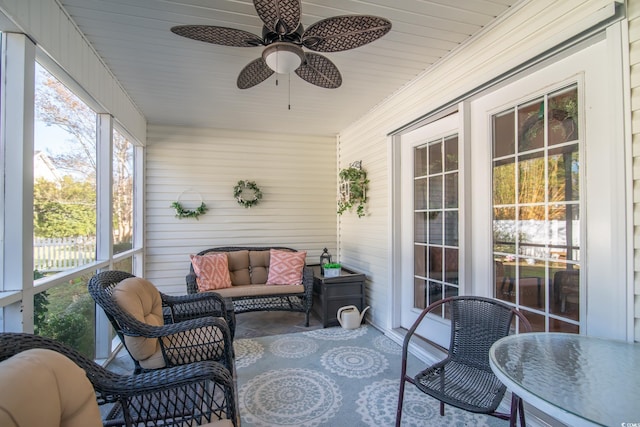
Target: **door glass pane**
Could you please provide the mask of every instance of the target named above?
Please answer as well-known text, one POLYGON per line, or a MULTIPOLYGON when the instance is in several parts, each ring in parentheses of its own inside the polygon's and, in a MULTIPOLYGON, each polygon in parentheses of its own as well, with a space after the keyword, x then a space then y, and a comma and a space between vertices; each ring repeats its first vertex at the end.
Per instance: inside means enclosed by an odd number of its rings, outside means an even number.
POLYGON ((493 242, 494 252, 500 252, 507 255, 507 256, 516 254, 516 218, 515 213, 516 211, 514 207, 503 207, 501 208, 494 208, 493 235, 493 242))
POLYGON ((518 152, 520 153, 543 147, 545 139, 544 124, 544 101, 540 99, 518 107, 518 112, 517 116, 518 122, 518 152))
POLYGON ((493 154, 494 158, 498 158, 515 154, 515 126, 514 111, 510 110, 503 113, 493 116, 493 132, 494 136, 493 143, 493 154))
POLYGON ((578 113, 577 88, 574 86, 569 88, 559 91, 549 96, 548 127, 548 145, 553 145, 560 144, 571 141, 577 141, 579 136, 578 121, 578 113))
POLYGON ((519 203, 537 203, 544 202, 545 196, 545 171, 544 152, 537 152, 532 154, 521 156, 518 160, 518 199, 519 203))
POLYGON ((414 148, 414 176, 417 177, 425 176, 428 174, 427 163, 427 149, 428 148, 425 146, 414 148))
POLYGON ((443 213, 439 211, 430 211, 429 214, 429 228, 428 232, 429 236, 428 241, 431 244, 442 245, 443 241, 443 223, 442 225, 443 217, 443 213))
POLYGON ((580 316, 580 145, 578 127, 578 97, 576 84, 526 103, 508 109, 493 117, 493 238, 495 297, 512 304, 524 311, 537 331, 579 332, 580 316), (514 140, 508 130, 517 128, 517 150, 510 150, 514 140))
POLYGON ((459 259, 459 224, 458 135, 451 135, 440 139, 430 141, 414 149, 414 294, 415 308, 423 308, 435 301, 443 298, 444 293, 458 295, 459 259), (425 171, 424 164, 428 165, 425 171))
POLYGON ((427 209, 428 204, 427 201, 428 180, 425 178, 416 178, 414 184, 414 208, 417 210, 422 210, 427 209))
POLYGON ((445 211, 445 225, 444 229, 445 245, 450 246, 457 247, 459 243, 458 232, 458 223, 459 225, 458 211, 445 211))
POLYGON ((445 204, 445 208, 457 208, 458 200, 458 173, 449 173, 444 176, 445 188, 445 193, 444 198, 445 204))
POLYGON ((427 268, 427 264, 426 247, 423 245, 419 245, 415 244, 414 247, 414 272, 416 276, 426 277, 427 268))
POLYGON ((443 193, 442 182, 443 178, 441 174, 437 176, 431 176, 429 179, 429 209, 441 209, 443 205, 443 193))
POLYGON ((567 260, 580 261, 580 218, 579 205, 571 203, 565 204, 554 204, 549 206, 549 219, 548 242, 550 249, 550 257, 555 260, 567 260))
POLYGON ((516 199, 516 192, 515 157, 511 157, 511 158, 499 160, 494 162, 493 173, 493 201, 494 205, 514 204, 516 199))
POLYGON ((574 144, 558 148, 550 149, 548 155, 548 190, 549 192, 548 197, 550 201, 577 201, 579 198, 579 168, 578 145, 574 144))
POLYGON ((429 214, 426 212, 416 212, 414 215, 415 220, 414 221, 414 239, 416 243, 426 243, 428 235, 427 234, 427 223, 428 225, 427 219, 429 214))
POLYGON ((442 172, 442 143, 437 142, 429 145, 428 159, 429 163, 429 175, 437 174, 442 172))
POLYGON ((445 148, 444 157, 445 171, 454 171, 458 169, 458 139, 457 135, 450 137, 445 139, 445 148))

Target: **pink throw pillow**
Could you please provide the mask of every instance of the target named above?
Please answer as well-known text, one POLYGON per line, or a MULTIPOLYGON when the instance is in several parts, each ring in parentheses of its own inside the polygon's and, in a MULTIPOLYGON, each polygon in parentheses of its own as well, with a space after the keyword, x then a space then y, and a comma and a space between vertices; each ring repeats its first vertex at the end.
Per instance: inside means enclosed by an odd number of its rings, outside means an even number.
POLYGON ((266 285, 302 285, 303 269, 305 265, 306 251, 293 252, 271 249, 270 252, 269 271, 266 285))
POLYGON ((190 255, 191 260, 196 277, 197 286, 200 291, 204 291, 227 288, 232 286, 228 265, 227 253, 214 253, 216 254, 196 255, 190 255))

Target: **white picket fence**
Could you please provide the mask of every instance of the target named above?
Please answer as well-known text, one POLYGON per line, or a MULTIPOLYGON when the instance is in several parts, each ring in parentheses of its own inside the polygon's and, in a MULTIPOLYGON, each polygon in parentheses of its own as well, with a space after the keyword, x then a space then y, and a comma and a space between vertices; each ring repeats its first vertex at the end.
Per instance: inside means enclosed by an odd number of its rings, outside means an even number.
POLYGON ((96 257, 96 240, 95 236, 83 237, 49 238, 34 238, 34 269, 43 273, 60 271, 75 268, 94 261, 96 257))

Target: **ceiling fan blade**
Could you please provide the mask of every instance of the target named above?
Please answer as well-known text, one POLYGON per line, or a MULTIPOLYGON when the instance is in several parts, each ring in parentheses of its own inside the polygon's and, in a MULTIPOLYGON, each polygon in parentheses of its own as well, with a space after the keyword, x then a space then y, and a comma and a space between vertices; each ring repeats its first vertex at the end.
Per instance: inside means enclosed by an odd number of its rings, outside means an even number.
POLYGON ((302 42, 304 46, 314 51, 327 52, 333 52, 346 50, 356 48, 371 42, 383 36, 389 32, 391 28, 391 22, 386 19, 380 17, 363 15, 349 15, 332 17, 316 22, 306 29, 302 37, 302 42))
POLYGON ((262 82, 272 75, 274 71, 268 67, 265 61, 264 61, 262 57, 254 60, 247 65, 240 73, 237 80, 237 86, 241 89, 248 89, 262 82))
POLYGON ((227 46, 242 47, 255 47, 263 44, 262 40, 252 33, 241 30, 231 28, 205 25, 184 25, 182 26, 175 26, 171 28, 172 32, 178 35, 195 40, 227 46))
POLYGON ((292 33, 298 28, 301 18, 301 4, 300 0, 254 0, 254 5, 258 15, 268 29, 279 35, 284 35, 292 33))
POLYGON ((295 70, 295 73, 304 80, 312 84, 323 88, 327 88, 331 89, 340 87, 342 82, 342 78, 340 73, 336 66, 327 58, 321 55, 307 52, 305 55, 305 60, 301 66, 295 70))

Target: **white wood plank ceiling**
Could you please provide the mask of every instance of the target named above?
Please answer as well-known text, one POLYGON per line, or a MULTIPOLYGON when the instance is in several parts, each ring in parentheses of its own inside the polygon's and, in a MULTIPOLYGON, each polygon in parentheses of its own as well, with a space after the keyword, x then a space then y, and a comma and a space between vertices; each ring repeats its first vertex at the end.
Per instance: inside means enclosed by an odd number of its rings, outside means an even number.
POLYGON ((263 47, 248 48, 221 46, 180 37, 170 32, 171 26, 191 24, 223 26, 244 30, 260 36, 263 28, 251 0, 59 0, 63 6, 144 114, 150 124, 158 124, 234 129, 301 134, 332 135, 356 120, 504 13, 519 0, 318 0, 302 1, 302 23, 305 28, 321 19, 337 15, 363 14, 380 16, 392 21, 392 29, 386 36, 362 47, 342 52, 324 53, 341 71, 343 82, 339 89, 323 89, 307 83, 294 74, 280 77, 277 87, 275 74, 255 87, 243 90, 236 87, 238 73, 251 61, 261 55, 263 47))

